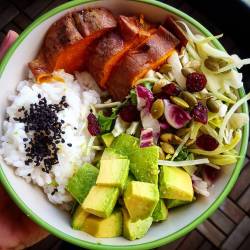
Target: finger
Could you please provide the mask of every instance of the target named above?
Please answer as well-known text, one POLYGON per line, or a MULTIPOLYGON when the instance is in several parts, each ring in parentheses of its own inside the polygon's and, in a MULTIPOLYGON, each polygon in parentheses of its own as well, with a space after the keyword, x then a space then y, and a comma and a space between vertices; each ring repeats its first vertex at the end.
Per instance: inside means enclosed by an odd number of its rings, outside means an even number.
POLYGON ((0 46, 0 61, 4 55, 7 51, 9 47, 13 44, 13 42, 17 39, 18 35, 15 31, 10 30, 7 34, 2 43, 0 46))

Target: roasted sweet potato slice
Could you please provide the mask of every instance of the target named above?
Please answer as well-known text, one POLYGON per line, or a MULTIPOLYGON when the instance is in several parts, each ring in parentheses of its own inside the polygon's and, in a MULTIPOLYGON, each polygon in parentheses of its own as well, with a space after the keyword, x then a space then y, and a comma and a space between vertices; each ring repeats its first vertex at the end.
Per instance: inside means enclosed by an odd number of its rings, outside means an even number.
POLYGON ((42 48, 37 59, 36 59, 28 65, 38 81, 40 81, 54 70, 59 69, 64 69, 66 72, 71 73, 77 70, 82 70, 87 60, 86 59, 87 50, 90 44, 105 33, 117 26, 117 22, 113 16, 108 10, 101 8, 94 8, 92 9, 85 9, 81 11, 66 15, 52 25, 46 34, 42 48))
POLYGON ((119 30, 112 31, 102 36, 93 48, 89 56, 88 70, 94 78, 99 85, 103 88, 105 88, 106 83, 113 68, 122 57, 130 48, 134 47, 151 34, 147 31, 142 29, 138 19, 135 17, 131 17, 119 16, 119 30))
POLYGON ((183 31, 176 22, 174 18, 171 16, 167 16, 167 17, 163 25, 166 29, 173 33, 180 41, 178 48, 181 48, 182 46, 186 46, 186 45, 188 41, 187 37, 183 31))
POLYGON ((122 100, 128 94, 131 87, 135 85, 137 80, 143 76, 150 68, 154 69, 163 63, 173 51, 180 41, 171 33, 164 28, 165 27, 160 26, 155 33, 143 42, 137 47, 128 51, 127 53, 117 65, 113 70, 108 81, 108 89, 111 95, 117 100, 122 100))

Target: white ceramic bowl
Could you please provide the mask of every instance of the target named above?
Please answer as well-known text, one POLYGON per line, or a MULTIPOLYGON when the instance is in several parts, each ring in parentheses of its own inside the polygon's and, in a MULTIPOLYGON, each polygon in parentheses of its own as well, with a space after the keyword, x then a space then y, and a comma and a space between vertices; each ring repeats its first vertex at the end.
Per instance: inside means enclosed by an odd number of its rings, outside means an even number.
MULTIPOLYGON (((65 240, 77 245, 93 249, 151 249, 170 242, 186 234, 214 212, 230 191, 238 176, 244 159, 240 159, 236 166, 223 168, 221 178, 217 181, 215 187, 210 189, 211 195, 207 198, 200 198, 191 205, 176 209, 170 212, 167 221, 153 225, 145 237, 139 240, 133 241, 128 241, 122 237, 107 239, 97 239, 83 232, 72 230, 70 226, 70 216, 56 207, 49 203, 45 196, 39 188, 27 183, 21 178, 14 175, 13 169, 5 164, 0 157, 1 168, 0 173, 1 181, 13 199, 24 212, 32 219, 53 234, 65 240)), ((163 22, 167 13, 171 13, 181 19, 185 20, 196 32, 200 32, 207 36, 211 34, 199 23, 187 15, 171 7, 156 1, 150 0, 137 1, 121 0, 103 0, 99 1, 71 1, 47 13, 38 19, 22 33, 18 40, 10 50, 3 60, 0 69, 0 132, 6 108, 8 95, 14 93, 17 83, 21 80, 27 78, 27 63, 35 57, 42 43, 43 38, 50 25, 69 11, 81 9, 87 7, 101 6, 109 9, 116 14, 144 14, 146 18, 154 22, 163 22)), ((243 128, 243 139, 241 144, 240 153, 244 158, 246 150, 248 134, 248 127, 243 128)), ((222 49, 224 48, 216 41, 215 46, 222 49)), ((242 110, 247 113, 247 106, 245 105, 242 110)), ((240 95, 244 94, 244 90, 240 90, 240 95)))

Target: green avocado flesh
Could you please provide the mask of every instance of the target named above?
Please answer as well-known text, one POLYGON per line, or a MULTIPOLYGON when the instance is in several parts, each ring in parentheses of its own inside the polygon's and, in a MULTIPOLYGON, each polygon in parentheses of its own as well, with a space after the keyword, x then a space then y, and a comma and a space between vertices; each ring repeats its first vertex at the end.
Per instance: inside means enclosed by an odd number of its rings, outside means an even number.
POLYGON ((124 202, 132 221, 135 221, 139 219, 144 219, 151 216, 159 200, 159 193, 157 185, 150 183, 134 181, 131 181, 127 186, 124 195, 124 202))
POLYGON ((157 222, 166 220, 168 215, 168 210, 163 200, 164 199, 160 199, 156 206, 152 215, 154 223, 155 222, 157 222))
POLYGON ((71 223, 73 229, 78 230, 82 230, 85 220, 89 214, 90 213, 85 212, 81 206, 79 205, 75 211, 72 218, 71 223))
POLYGON ((82 231, 84 231, 95 237, 100 238, 108 238, 117 237, 121 235, 122 233, 122 225, 123 221, 122 212, 119 210, 115 210, 109 217, 105 218, 101 218, 91 214, 91 215, 87 216, 83 224, 82 231))
POLYGON ((134 222, 131 219, 126 209, 123 208, 122 210, 123 214, 123 235, 126 239, 130 240, 134 240, 142 238, 147 232, 149 229, 153 221, 152 217, 149 217, 143 220, 138 220, 134 222))
POLYGON ((104 134, 101 136, 102 140, 106 147, 110 147, 110 146, 112 143, 115 137, 114 137, 112 133, 106 133, 108 134, 104 134))
POLYGON ((88 194, 92 186, 95 185, 99 170, 95 167, 89 163, 85 163, 82 167, 77 170, 77 171, 69 180, 66 187, 67 191, 74 197, 79 204, 81 204, 84 200, 88 194))
POLYGON ((119 194, 119 188, 115 187, 101 186, 93 186, 87 196, 82 205, 83 209, 87 212, 103 218, 106 218, 110 216, 114 208, 118 198, 119 194))
POLYGON ((139 139, 126 134, 122 134, 116 138, 115 138, 111 146, 113 148, 119 153, 125 155, 129 158, 130 162, 130 170, 135 177, 138 181, 154 183, 157 184, 158 182, 158 166, 159 150, 158 146, 144 147, 146 148, 139 148, 139 139))
POLYGON ((173 199, 185 201, 192 201, 194 192, 193 190, 192 181, 190 175, 185 171, 179 168, 173 167, 162 166, 161 168, 160 177, 160 198, 173 199))
POLYGON ((126 183, 128 177, 129 167, 129 160, 127 159, 115 159, 111 160, 101 160, 100 163, 100 169, 96 184, 99 185, 118 187, 121 191, 123 189, 126 183))

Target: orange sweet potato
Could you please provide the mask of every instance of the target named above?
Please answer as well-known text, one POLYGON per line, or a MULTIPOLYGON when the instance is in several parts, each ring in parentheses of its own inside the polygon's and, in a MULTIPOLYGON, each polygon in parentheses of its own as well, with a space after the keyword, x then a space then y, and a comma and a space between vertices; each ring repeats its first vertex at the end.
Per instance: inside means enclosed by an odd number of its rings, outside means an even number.
POLYGON ((63 17, 52 25, 46 34, 42 48, 37 58, 28 65, 38 81, 40 81, 54 70, 59 69, 64 69, 66 72, 71 73, 77 70, 82 70, 86 62, 87 48, 88 50, 89 45, 105 33, 117 26, 117 22, 113 16, 108 10, 101 8, 95 8, 91 9, 85 9, 79 12, 71 13, 63 17))
POLYGON ((113 68, 127 51, 131 48, 136 46, 143 40, 151 34, 143 29, 142 31, 139 21, 136 17, 130 17, 120 16, 118 22, 119 20, 119 30, 112 31, 101 37, 91 51, 90 56, 89 54, 88 70, 94 78, 99 85, 103 88, 105 88, 106 83, 113 68))
POLYGON ((154 69, 161 65, 173 51, 180 41, 171 33, 164 28, 165 27, 160 26, 155 33, 154 33, 137 47, 130 50, 127 53, 114 68, 108 80, 108 89, 113 98, 117 100, 121 100, 127 96, 131 87, 133 87, 138 79, 144 76, 144 75, 150 68, 154 69))

